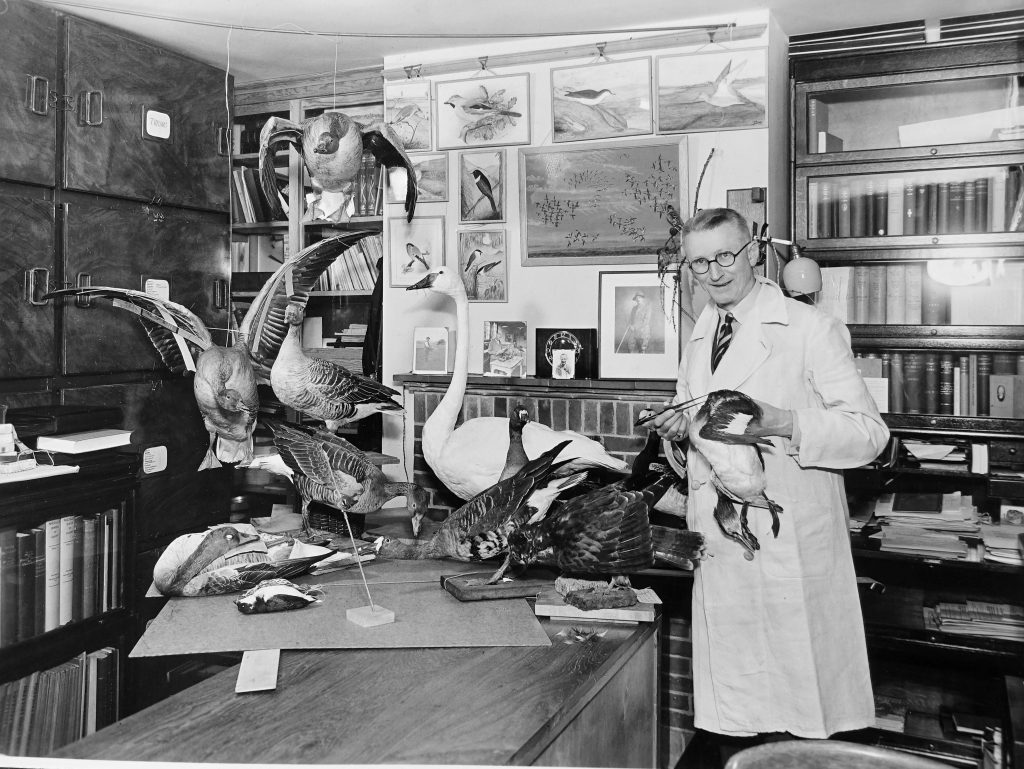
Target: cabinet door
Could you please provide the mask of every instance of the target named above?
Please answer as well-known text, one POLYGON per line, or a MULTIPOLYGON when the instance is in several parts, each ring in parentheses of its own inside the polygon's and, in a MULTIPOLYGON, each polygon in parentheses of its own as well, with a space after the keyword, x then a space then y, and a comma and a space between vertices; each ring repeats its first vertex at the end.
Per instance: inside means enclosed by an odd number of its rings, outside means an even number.
POLYGON ((0 346, 0 378, 48 376, 56 373, 54 337, 54 314, 52 302, 38 300, 49 284, 53 266, 55 209, 53 202, 14 196, 0 196, 0 314, 5 329, 0 346))
POLYGON ((65 123, 65 186, 72 189, 147 201, 224 211, 229 207, 228 187, 229 163, 221 133, 226 124, 224 72, 121 34, 104 26, 69 17, 66 31, 68 51, 67 93, 75 98, 75 111, 65 123))
MULTIPOLYGON (((211 329, 227 327, 228 310, 221 290, 229 276, 228 223, 223 215, 110 201, 106 204, 71 204, 67 213, 64 280, 71 285, 88 284, 144 290, 147 279, 168 281, 170 299, 192 309, 211 329)), ((64 304, 63 344, 65 374, 101 373, 162 369, 163 365, 139 321, 128 313, 111 307, 109 301, 96 301, 86 309, 67 299, 64 304)), ((224 335, 214 332, 214 340, 224 344, 224 335)))
POLYGON ((49 186, 54 186, 56 134, 56 105, 50 102, 50 93, 60 90, 57 81, 59 38, 58 16, 48 9, 29 2, 3 3, 5 11, 0 22, 0 131, 8 150, 0 153, 0 178, 49 186))

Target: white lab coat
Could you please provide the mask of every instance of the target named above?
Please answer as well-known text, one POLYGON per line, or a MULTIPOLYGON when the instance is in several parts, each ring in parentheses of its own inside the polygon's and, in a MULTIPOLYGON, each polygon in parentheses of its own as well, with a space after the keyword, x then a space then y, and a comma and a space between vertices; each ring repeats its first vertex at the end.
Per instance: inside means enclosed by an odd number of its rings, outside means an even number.
POLYGON ((877 457, 888 439, 888 430, 854 365, 848 330, 842 323, 812 307, 787 298, 775 283, 762 279, 751 313, 735 328, 731 346, 713 375, 709 366, 718 320, 717 309, 710 303, 698 319, 679 366, 678 401, 721 389, 737 389, 756 399, 795 412, 794 440, 772 437, 774 448, 764 450, 768 496, 783 507, 778 539, 771 534, 771 516, 766 509, 750 508, 748 522, 761 547, 752 561, 745 560, 743 547, 723 534, 712 514, 717 497, 705 459, 691 449, 687 454, 689 487, 688 526, 705 533, 709 557, 695 570, 693 594, 693 654, 695 727, 733 735, 787 731, 802 737, 824 738, 833 733, 873 725, 874 709, 860 606, 848 534, 848 515, 841 469, 860 466, 877 457))

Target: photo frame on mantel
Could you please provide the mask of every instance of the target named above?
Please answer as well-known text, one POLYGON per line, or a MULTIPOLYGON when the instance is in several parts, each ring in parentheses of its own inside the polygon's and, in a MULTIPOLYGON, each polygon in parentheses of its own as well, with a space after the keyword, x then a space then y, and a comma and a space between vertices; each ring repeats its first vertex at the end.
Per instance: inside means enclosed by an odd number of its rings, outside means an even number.
POLYGON ((597 377, 597 328, 536 328, 535 333, 535 375, 539 378, 568 379, 592 379, 597 377))
POLYGON ((673 306, 673 288, 671 279, 663 283, 656 270, 629 272, 613 272, 603 271, 599 273, 599 339, 598 343, 599 375, 601 379, 675 379, 679 360, 679 336, 676 323, 668 314, 673 306))

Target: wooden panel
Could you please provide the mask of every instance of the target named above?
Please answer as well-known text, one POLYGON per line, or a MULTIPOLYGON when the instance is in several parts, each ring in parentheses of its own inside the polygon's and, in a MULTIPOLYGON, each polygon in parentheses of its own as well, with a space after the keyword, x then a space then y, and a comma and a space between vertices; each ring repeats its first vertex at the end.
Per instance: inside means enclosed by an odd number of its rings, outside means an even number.
MULTIPOLYGON (((80 274, 91 275, 91 284, 140 289, 146 277, 170 281, 170 298, 194 311, 211 329, 227 327, 228 310, 213 308, 214 280, 229 278, 228 221, 221 215, 132 204, 119 204, 113 201, 108 204, 75 203, 68 209, 66 231, 65 280, 74 286, 80 274)), ((163 364, 138 320, 127 312, 112 308, 109 301, 99 301, 89 308, 78 308, 72 300, 64 300, 64 369, 67 374, 117 372, 139 370, 163 370, 163 364)), ((217 341, 224 343, 224 334, 214 334, 217 341)))
MULTIPOLYGON (((68 60, 67 93, 75 98, 76 112, 69 115, 65 133, 65 184, 68 188, 149 201, 226 211, 229 205, 229 159, 218 152, 218 129, 227 125, 224 72, 90 22, 69 18, 67 22, 68 60), (143 137, 144 108, 170 114, 170 138, 167 142, 143 137), (102 124, 84 124, 86 92, 102 92, 102 124)), ((99 96, 91 97, 93 123, 98 119, 99 96)))
POLYGON ((0 69, 0 132, 8 149, 0 154, 0 177, 13 180, 49 186, 54 186, 56 136, 56 105, 49 102, 49 91, 60 91, 58 80, 59 23, 57 15, 48 9, 30 2, 6 2, 0 26, 0 53, 3 65, 0 69), (35 90, 34 107, 45 114, 37 114, 29 108, 29 95, 34 84, 35 90))
POLYGON ((52 276, 53 262, 55 208, 52 202, 11 196, 0 196, 0 311, 5 331, 0 349, 0 374, 1 378, 43 376, 56 374, 54 335, 54 312, 52 302, 33 306, 25 298, 26 270, 38 268, 48 271, 34 274, 41 285, 47 282, 46 274, 52 276))

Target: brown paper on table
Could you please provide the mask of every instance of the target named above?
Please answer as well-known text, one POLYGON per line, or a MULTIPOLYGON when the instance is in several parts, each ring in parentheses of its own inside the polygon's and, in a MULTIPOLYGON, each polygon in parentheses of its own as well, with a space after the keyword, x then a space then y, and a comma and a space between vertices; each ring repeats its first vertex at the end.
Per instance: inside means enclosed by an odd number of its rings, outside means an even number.
POLYGON ((374 603, 396 612, 395 623, 365 629, 346 620, 345 610, 369 604, 357 570, 296 579, 295 583, 322 584, 325 594, 322 602, 296 610, 265 614, 243 615, 234 604, 238 594, 193 598, 170 598, 128 656, 140 657, 269 649, 412 648, 487 646, 550 646, 550 641, 526 600, 462 603, 440 588, 440 573, 479 572, 481 564, 456 564, 440 561, 392 561, 364 569, 374 603))

